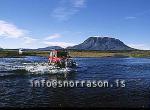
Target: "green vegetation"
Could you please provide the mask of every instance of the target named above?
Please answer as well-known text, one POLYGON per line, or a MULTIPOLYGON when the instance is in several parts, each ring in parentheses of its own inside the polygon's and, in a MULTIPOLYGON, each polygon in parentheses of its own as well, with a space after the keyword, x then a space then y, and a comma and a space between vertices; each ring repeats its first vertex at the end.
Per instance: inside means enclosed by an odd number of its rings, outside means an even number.
MULTIPOLYGON (((69 53, 71 57, 146 57, 150 58, 150 50, 136 50, 120 51, 90 51, 74 50, 69 50, 69 53)), ((22 55, 19 55, 18 50, 14 50, 16 49, 12 50, 0 50, 0 57, 16 57, 31 56, 47 56, 49 55, 49 51, 42 51, 32 50, 24 51, 22 55)))
POLYGON ((70 51, 70 55, 73 57, 150 57, 150 51, 148 50, 134 50, 120 51, 72 51, 74 50, 70 51))

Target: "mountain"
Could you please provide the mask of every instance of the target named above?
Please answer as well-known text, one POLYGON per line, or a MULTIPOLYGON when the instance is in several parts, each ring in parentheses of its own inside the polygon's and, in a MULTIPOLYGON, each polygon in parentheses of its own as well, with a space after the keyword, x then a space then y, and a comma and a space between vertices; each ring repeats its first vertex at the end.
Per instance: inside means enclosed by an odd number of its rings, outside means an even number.
POLYGON ((118 39, 107 37, 90 37, 82 43, 71 47, 67 47, 67 49, 83 50, 134 50, 134 49, 126 45, 121 41, 118 39))
POLYGON ((45 50, 57 49, 58 50, 63 49, 65 49, 59 46, 50 46, 48 47, 43 48, 39 48, 36 50, 47 51, 45 50))

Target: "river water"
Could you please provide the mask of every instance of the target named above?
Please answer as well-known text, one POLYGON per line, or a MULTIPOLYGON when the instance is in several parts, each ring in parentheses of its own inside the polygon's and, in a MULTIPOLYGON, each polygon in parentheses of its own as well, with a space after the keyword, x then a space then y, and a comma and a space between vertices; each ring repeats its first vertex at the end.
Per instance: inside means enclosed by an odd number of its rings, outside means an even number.
POLYGON ((67 76, 55 74, 46 73, 42 72, 42 74, 33 74, 23 69, 20 70, 16 67, 24 68, 24 63, 34 63, 47 62, 47 58, 43 57, 31 56, 21 58, 0 58, 0 107, 146 107, 150 108, 150 59, 146 58, 74 58, 78 65, 76 68, 76 71, 68 73, 67 76), (33 79, 43 79, 41 78, 48 79, 71 80, 106 80, 113 81, 117 79, 125 81, 125 87, 102 87, 104 88, 97 87, 93 88, 83 87, 63 88, 41 87, 31 87, 30 81, 33 79))

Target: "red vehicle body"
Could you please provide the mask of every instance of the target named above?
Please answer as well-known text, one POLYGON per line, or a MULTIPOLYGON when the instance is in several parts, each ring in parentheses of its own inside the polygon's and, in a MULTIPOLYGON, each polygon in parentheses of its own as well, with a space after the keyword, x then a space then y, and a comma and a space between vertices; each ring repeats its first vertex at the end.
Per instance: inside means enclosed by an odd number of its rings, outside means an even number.
POLYGON ((61 67, 67 67, 67 66, 71 67, 76 64, 75 63, 74 61, 73 63, 73 61, 70 57, 67 51, 61 50, 52 50, 50 53, 48 60, 49 60, 49 64, 51 65, 55 65, 61 67))
POLYGON ((63 51, 53 50, 50 52, 49 59, 50 63, 58 63, 62 60, 65 60, 67 57, 68 56, 66 52, 63 51), (60 53, 62 53, 63 52, 62 56, 60 53))
POLYGON ((64 50, 53 50, 50 52, 49 59, 48 57, 49 63, 50 65, 54 65, 58 67, 64 68, 67 67, 71 67, 71 68, 76 66, 76 63, 70 58, 72 57, 70 57, 68 52, 64 50))

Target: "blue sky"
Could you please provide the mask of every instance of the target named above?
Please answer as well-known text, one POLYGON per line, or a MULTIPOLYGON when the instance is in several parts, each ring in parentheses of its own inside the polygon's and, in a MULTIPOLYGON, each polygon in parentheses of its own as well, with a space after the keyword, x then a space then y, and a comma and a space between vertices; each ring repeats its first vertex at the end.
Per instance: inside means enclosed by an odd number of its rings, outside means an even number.
POLYGON ((64 47, 70 46, 81 43, 86 39, 91 36, 103 36, 101 37, 107 36, 117 38, 125 43, 130 46, 141 49, 150 49, 150 30, 149 32, 150 26, 150 0, 0 0, 0 47, 5 48, 34 48, 50 46, 56 45, 64 47))

